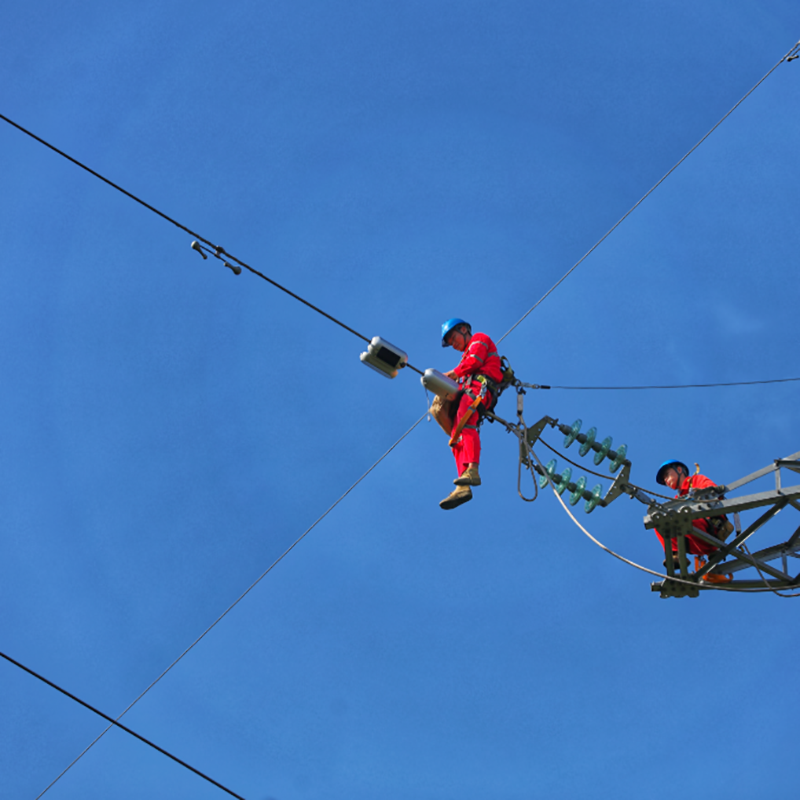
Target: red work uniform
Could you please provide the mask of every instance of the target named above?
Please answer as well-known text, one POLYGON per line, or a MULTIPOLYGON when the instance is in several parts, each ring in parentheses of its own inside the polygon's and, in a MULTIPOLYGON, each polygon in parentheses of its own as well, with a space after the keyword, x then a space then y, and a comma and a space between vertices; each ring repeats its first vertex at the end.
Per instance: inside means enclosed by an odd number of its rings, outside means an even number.
MULTIPOLYGON (((468 347, 462 354, 461 360, 453 372, 462 388, 467 389, 477 398, 483 385, 475 378, 480 375, 484 375, 496 384, 502 383, 503 375, 501 361, 494 343, 485 333, 474 333, 471 338, 468 347)), ((477 425, 479 412, 473 411, 453 447, 453 452, 456 462, 459 476, 464 472, 467 464, 473 463, 478 464, 480 459, 480 440, 477 425)), ((456 417, 457 422, 467 412, 473 400, 467 393, 461 395, 456 417)), ((482 402, 485 407, 490 407, 492 400, 492 396, 488 388, 482 402)))
MULTIPOLYGON (((717 485, 705 475, 698 474, 684 479, 676 497, 685 496, 692 489, 703 489, 717 485)), ((700 538, 690 535, 686 535, 686 548, 688 553, 695 555, 706 555, 715 552, 718 548, 700 538)), ((708 519, 699 518, 692 521, 692 525, 705 533, 716 536, 715 532, 711 530, 708 519)), ((678 550, 677 537, 672 537, 672 549, 675 554, 678 550)), ((663 547, 664 540, 660 533, 654 530, 663 547)))

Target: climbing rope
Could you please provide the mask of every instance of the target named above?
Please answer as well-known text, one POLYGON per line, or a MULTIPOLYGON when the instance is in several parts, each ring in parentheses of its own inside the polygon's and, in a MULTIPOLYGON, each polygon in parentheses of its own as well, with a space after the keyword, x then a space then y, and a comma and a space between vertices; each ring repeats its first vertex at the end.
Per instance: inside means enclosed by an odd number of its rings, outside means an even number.
MULTIPOLYGON (((532 469, 531 474, 533 480, 534 490, 534 496, 531 498, 527 498, 522 494, 521 487, 521 476, 523 464, 523 460, 521 455, 518 461, 518 477, 517 488, 518 494, 523 501, 528 502, 534 502, 538 497, 539 490, 537 481, 532 469)), ((527 429, 520 413, 520 427, 522 432, 519 435, 521 441, 527 441, 527 429)))

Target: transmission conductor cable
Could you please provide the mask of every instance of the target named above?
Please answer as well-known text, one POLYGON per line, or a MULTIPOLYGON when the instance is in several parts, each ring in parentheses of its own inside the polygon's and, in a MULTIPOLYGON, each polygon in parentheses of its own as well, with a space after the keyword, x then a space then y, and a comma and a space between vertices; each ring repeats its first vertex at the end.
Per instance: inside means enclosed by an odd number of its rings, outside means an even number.
POLYGON ((659 390, 727 387, 772 384, 800 381, 800 377, 747 381, 727 382, 698 384, 668 385, 644 385, 622 386, 569 386, 549 385, 540 387, 522 384, 531 388, 538 388, 587 391, 596 390, 618 391, 631 390, 659 390))
MULTIPOLYGON (((196 240, 191 247, 199 251, 205 260, 204 250, 230 266, 226 261, 227 258, 290 296, 367 343, 371 340, 337 318, 318 307, 258 270, 225 251, 222 246, 216 245, 179 222, 89 167, 4 115, 0 114, 1 119, 110 186, 190 235, 196 240), (201 241, 207 248, 196 243, 201 241)), ((422 376, 422 371, 410 364, 405 364, 409 368, 422 376)))
POLYGON ((112 727, 117 727, 141 741, 222 790, 239 800, 246 800, 244 798, 154 743, 119 722, 31 669, 0 651, 0 657, 68 697, 111 723, 107 731, 112 727))

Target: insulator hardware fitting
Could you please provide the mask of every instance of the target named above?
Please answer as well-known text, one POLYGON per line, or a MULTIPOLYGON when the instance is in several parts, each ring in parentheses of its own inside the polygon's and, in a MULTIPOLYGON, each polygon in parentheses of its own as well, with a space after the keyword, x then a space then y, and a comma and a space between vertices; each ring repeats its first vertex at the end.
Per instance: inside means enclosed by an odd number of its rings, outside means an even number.
POLYGON ((569 490, 570 494, 568 501, 573 507, 582 499, 586 500, 584 509, 586 513, 590 513, 599 505, 605 505, 602 496, 603 488, 601 484, 595 485, 591 491, 586 491, 587 478, 583 475, 575 482, 571 481, 572 472, 571 468, 566 468, 561 475, 556 472, 556 460, 552 458, 543 469, 537 466, 536 470, 540 473, 539 487, 543 489, 551 480, 559 496, 563 495, 564 491, 569 490))
POLYGON ((600 443, 596 442, 597 431, 595 427, 590 428, 585 435, 579 432, 582 424, 582 419, 577 419, 571 427, 564 424, 558 424, 559 430, 565 434, 564 447, 568 448, 576 441, 580 442, 579 454, 584 457, 590 450, 595 450, 594 464, 599 465, 607 456, 612 460, 609 469, 613 475, 623 464, 631 463, 627 460, 627 445, 623 444, 615 451, 611 449, 612 437, 607 437, 600 443))

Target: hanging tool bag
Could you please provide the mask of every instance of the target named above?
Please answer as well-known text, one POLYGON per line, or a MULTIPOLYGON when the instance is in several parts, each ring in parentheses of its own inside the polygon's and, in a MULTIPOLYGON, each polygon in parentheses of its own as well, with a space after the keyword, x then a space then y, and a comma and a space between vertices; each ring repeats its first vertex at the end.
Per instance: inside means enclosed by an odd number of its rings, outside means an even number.
POLYGON ((435 395, 429 409, 434 418, 447 435, 450 436, 453 428, 458 407, 463 392, 458 392, 454 398, 450 399, 435 395))

